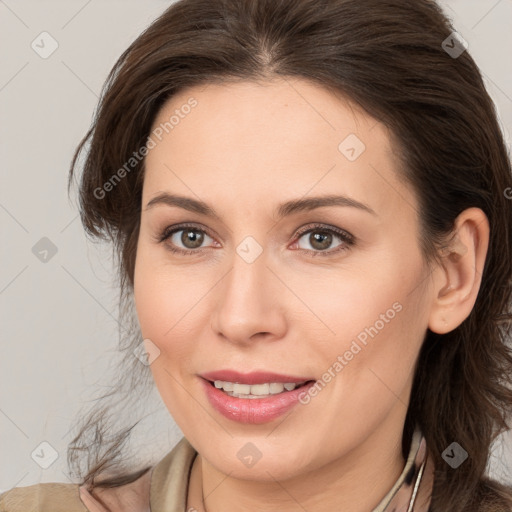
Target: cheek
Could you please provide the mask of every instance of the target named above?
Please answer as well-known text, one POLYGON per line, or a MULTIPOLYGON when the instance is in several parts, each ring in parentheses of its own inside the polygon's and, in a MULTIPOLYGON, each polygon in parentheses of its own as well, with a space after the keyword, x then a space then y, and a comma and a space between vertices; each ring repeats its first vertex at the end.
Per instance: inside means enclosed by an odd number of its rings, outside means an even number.
POLYGON ((351 268, 337 274, 333 273, 321 279, 305 280, 301 277, 288 276, 288 280, 296 295, 303 300, 296 303, 292 321, 304 325, 306 320, 317 333, 317 348, 332 354, 348 350, 353 340, 359 341, 362 346, 374 339, 385 338, 389 335, 404 337, 411 322, 415 325, 422 322, 421 311, 425 308, 418 303, 421 298, 412 293, 416 283, 421 282, 422 271, 420 264, 406 272, 401 270, 398 262, 392 265, 366 265, 362 268, 351 268))
POLYGON ((167 409, 180 428, 190 430, 188 426, 191 418, 197 417, 200 413, 194 400, 190 400, 190 394, 185 389, 187 379, 194 370, 190 365, 195 336, 191 326, 196 325, 199 294, 184 273, 169 268, 160 262, 150 258, 142 246, 135 267, 134 294, 137 315, 143 338, 148 338, 158 347, 159 353, 150 366, 155 384, 167 409))
POLYGON ((207 287, 203 276, 194 277, 189 270, 182 269, 178 266, 170 266, 165 260, 165 255, 162 256, 160 249, 153 248, 140 242, 135 266, 134 285, 134 294, 137 314, 143 337, 152 339, 163 351, 172 339, 182 339, 185 332, 190 329, 190 318, 194 316, 194 310, 204 293, 203 288, 207 287))
POLYGON ((419 256, 414 264, 405 265, 398 259, 388 259, 388 265, 365 265, 366 272, 347 272, 344 279, 332 279, 326 293, 310 292, 318 287, 309 287, 308 306, 322 321, 322 336, 318 339, 310 356, 315 362, 316 369, 324 372, 325 380, 329 379, 329 373, 337 376, 329 380, 334 383, 332 389, 350 402, 366 402, 370 406, 383 398, 399 395, 412 376, 415 362, 423 340, 428 320, 427 303, 428 292, 422 284, 426 275, 419 256))

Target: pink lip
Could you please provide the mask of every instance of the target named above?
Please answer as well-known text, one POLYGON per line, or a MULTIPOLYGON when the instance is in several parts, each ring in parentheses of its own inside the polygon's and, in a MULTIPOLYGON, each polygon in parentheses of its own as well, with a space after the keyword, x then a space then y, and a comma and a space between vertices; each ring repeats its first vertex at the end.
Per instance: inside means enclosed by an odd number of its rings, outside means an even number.
POLYGON ((296 383, 305 382, 309 380, 315 380, 314 377, 308 376, 296 376, 279 374, 263 371, 257 371, 244 374, 233 370, 220 370, 201 374, 200 375, 202 378, 213 382, 217 380, 236 383, 247 384, 278 383, 296 383))
POLYGON ((253 399, 232 397, 214 386, 210 379, 213 375, 212 380, 221 380, 233 382, 257 384, 267 382, 303 382, 311 379, 256 372, 244 375, 237 372, 223 372, 206 373, 201 380, 206 395, 213 408, 225 417, 233 421, 248 424, 260 424, 269 422, 276 419, 284 414, 299 403, 299 396, 316 383, 312 381, 291 391, 287 391, 266 397, 253 399), (243 376, 237 379, 235 374, 243 376))

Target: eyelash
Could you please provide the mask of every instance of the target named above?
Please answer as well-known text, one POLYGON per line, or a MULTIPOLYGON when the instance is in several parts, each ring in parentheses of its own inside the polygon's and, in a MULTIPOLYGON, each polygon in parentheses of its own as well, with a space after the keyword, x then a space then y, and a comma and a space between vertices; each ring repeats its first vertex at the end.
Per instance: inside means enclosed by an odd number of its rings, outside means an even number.
MULTIPOLYGON (((355 238, 349 233, 338 228, 328 227, 324 224, 314 224, 305 227, 297 232, 295 236, 297 241, 305 234, 312 232, 319 231, 336 235, 343 242, 333 250, 319 251, 314 251, 306 249, 296 249, 303 252, 311 253, 311 257, 315 257, 320 256, 325 257, 332 256, 348 249, 355 244, 355 238)), ((187 229, 202 233, 214 238, 208 231, 200 228, 193 224, 181 224, 179 225, 165 228, 156 238, 157 243, 162 243, 169 239, 174 233, 187 229)), ((185 249, 177 248, 169 244, 167 246, 170 251, 184 256, 189 255, 197 254, 206 248, 194 249, 185 249)))

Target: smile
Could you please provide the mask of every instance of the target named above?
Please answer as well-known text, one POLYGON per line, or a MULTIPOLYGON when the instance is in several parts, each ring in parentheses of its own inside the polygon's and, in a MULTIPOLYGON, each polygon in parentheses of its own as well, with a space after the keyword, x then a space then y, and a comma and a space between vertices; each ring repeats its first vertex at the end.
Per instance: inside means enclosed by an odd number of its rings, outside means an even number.
POLYGON ((260 424, 272 421, 280 417, 297 405, 302 393, 306 393, 316 380, 312 378, 282 375, 266 372, 255 372, 244 374, 229 370, 200 374, 203 389, 212 408, 226 418, 239 423, 254 424, 260 424))

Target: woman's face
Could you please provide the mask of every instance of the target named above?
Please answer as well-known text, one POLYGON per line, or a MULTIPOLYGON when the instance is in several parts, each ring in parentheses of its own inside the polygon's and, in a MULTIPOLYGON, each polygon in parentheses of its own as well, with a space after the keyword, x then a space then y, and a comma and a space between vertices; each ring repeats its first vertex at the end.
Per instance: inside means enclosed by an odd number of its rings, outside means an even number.
POLYGON ((265 480, 293 477, 338 461, 373 460, 385 442, 399 447, 416 361, 428 324, 431 290, 429 273, 420 251, 418 209, 416 195, 399 177, 397 159, 384 126, 343 99, 308 81, 291 79, 259 84, 248 82, 193 87, 172 98, 158 113, 146 162, 134 284, 135 301, 143 338, 149 339, 151 370, 163 401, 188 440, 215 469, 235 477, 265 480), (305 383, 302 387, 288 392, 283 383, 305 383))

